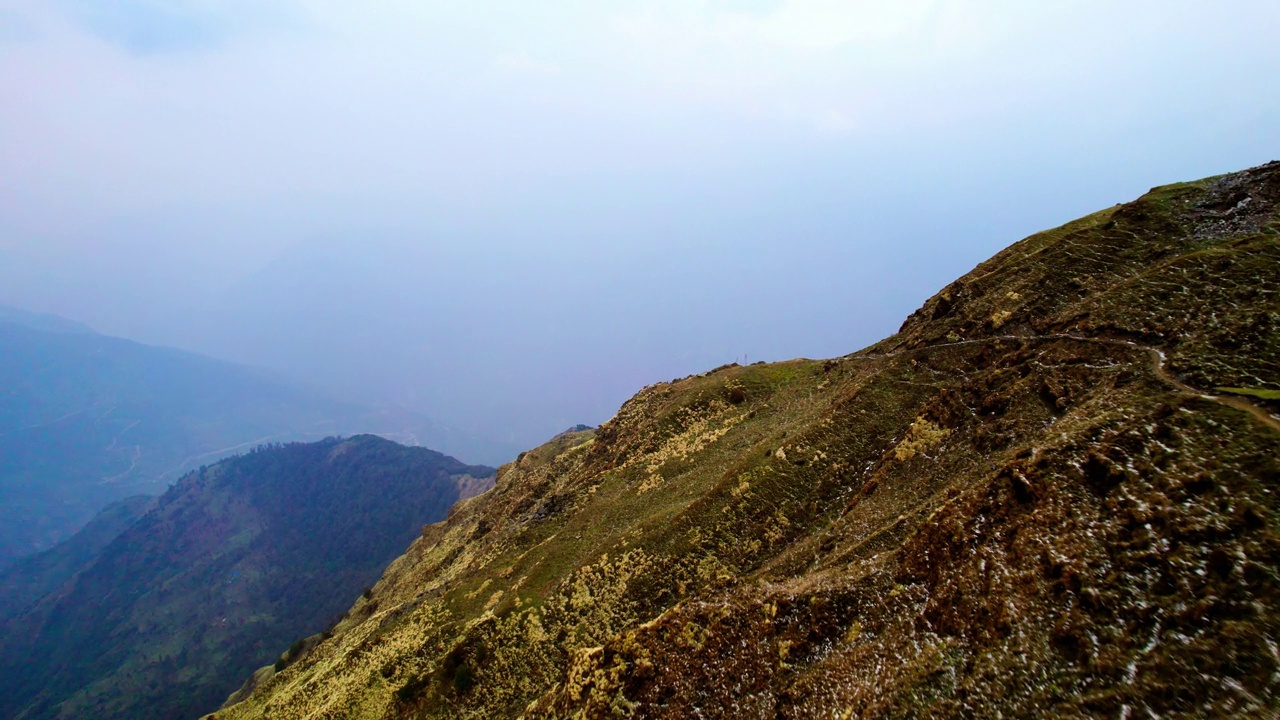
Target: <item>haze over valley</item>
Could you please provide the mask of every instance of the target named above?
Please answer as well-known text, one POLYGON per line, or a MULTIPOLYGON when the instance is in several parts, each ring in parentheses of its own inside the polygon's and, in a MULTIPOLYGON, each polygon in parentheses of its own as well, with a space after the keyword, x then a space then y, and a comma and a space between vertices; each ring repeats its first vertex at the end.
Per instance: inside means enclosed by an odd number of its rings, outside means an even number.
POLYGON ((44 550, 70 536, 107 504, 138 494, 158 495, 189 472, 229 455, 274 442, 323 439, 327 436, 372 432, 413 445, 425 445, 497 464, 515 456, 515 449, 482 440, 396 406, 361 406, 263 371, 168 348, 148 346, 95 333, 89 327, 59 318, 0 307, 0 385, 7 389, 0 397, 0 569, 13 559, 44 550))
POLYGON ((1277 9, 1263 0, 1217 5, 1139 1, 1058 4, 780 1, 514 6, 510 3, 387 3, 356 7, 316 0, 258 2, 17 0, 0 14, 0 91, 9 99, 0 121, 0 302, 82 321, 107 334, 269 368, 368 405, 394 403, 493 441, 527 449, 575 423, 601 424, 639 387, 730 362, 832 356, 882 339, 934 291, 1008 243, 1164 183, 1236 170, 1269 160, 1280 145, 1280 95, 1265 79, 1280 63, 1271 35, 1277 9))

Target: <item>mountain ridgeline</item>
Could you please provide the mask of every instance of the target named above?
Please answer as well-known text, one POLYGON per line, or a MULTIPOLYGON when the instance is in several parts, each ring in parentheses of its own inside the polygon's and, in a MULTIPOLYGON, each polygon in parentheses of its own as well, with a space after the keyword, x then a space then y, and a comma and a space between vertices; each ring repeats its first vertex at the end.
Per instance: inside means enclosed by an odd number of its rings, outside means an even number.
POLYGON ((516 455, 402 409, 369 407, 338 400, 251 368, 168 348, 150 346, 95 333, 85 326, 53 316, 32 314, 0 306, 0 396, 0 566, 50 547, 71 535, 107 504, 138 494, 158 495, 189 470, 268 441, 317 440, 330 435, 374 433, 413 444, 421 444, 475 461, 498 463, 516 455))
POLYGON ((367 435, 312 443, 265 446, 187 475, 158 499, 112 507, 65 544, 17 564, 0 576, 0 607, 7 611, 0 623, 0 717, 30 720, 61 718, 139 720, 193 717, 217 707, 255 667, 274 661, 293 640, 319 633, 346 609, 428 522, 440 520, 455 502, 492 487, 493 468, 467 465, 439 453, 367 435), (43 597, 31 600, 31 587, 48 588, 43 597), (137 518, 121 530, 120 519, 137 518))
POLYGON ((1231 175, 1155 189, 1141 198, 1017 242, 928 300, 896 334, 865 350, 829 360, 734 366, 644 388, 599 429, 565 434, 500 469, 494 490, 459 505, 444 522, 426 529, 326 637, 278 668, 265 668, 215 716, 220 720, 334 718, 662 717, 743 718, 1273 716, 1280 708, 1280 496, 1280 163, 1231 175))
POLYGON ((106 546, 134 523, 155 504, 156 498, 148 496, 134 496, 111 504, 105 508, 69 539, 43 552, 20 559, 12 565, 0 571, 0 620, 14 617, 46 595, 56 590, 91 563, 106 546))

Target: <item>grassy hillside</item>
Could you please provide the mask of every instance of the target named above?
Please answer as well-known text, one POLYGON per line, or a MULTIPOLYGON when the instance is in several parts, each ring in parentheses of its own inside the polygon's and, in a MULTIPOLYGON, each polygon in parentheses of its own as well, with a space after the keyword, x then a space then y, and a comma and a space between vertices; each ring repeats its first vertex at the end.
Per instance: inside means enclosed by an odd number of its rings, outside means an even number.
POLYGON ((317 440, 330 435, 372 432, 413 444, 424 444, 471 459, 473 455, 506 459, 514 455, 493 455, 480 443, 407 411, 375 409, 335 400, 315 390, 295 386, 257 370, 167 348, 150 346, 84 331, 50 331, 58 326, 43 315, 36 324, 26 316, 0 314, 0 448, 0 567, 15 558, 41 551, 68 537, 107 504, 135 494, 159 494, 188 471, 267 441, 317 440), (23 322, 6 322, 10 315, 23 322))
POLYGON ((193 717, 216 707, 254 667, 270 662, 295 639, 319 632, 344 610, 421 529, 423 523, 441 519, 451 504, 490 487, 493 469, 465 464, 425 448, 405 447, 372 435, 348 439, 265 447, 187 475, 69 580, 0 628, 0 717, 143 720, 193 717))
POLYGON ((1280 163, 1233 175, 1169 187, 1015 244, 934 296, 889 339, 846 357, 727 368, 643 389, 598 431, 567 434, 500 469, 495 491, 465 503, 413 543, 327 638, 279 673, 262 672, 251 695, 217 713, 218 720, 261 718, 723 717, 1268 716, 1280 709, 1280 578, 1280 420, 1246 394, 1214 394, 1213 387, 1280 390, 1280 163))

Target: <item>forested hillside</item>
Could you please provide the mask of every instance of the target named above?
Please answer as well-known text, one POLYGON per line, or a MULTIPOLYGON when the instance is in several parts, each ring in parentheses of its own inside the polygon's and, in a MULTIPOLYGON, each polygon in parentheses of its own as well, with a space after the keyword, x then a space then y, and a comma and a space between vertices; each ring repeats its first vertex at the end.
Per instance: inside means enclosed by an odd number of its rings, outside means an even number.
POLYGON ((372 435, 318 442, 263 446, 187 475, 64 584, 0 627, 0 717, 142 720, 193 717, 216 707, 254 668, 274 661, 294 640, 322 631, 344 611, 428 522, 440 520, 454 503, 491 486, 492 468, 468 465, 425 448, 402 446, 372 435))
POLYGON ((369 407, 335 399, 316 389, 298 386, 266 372, 168 348, 145 345, 99 334, 58 317, 0 311, 0 472, 0 568, 17 558, 43 550, 70 536, 106 505, 134 494, 160 494, 186 472, 265 442, 317 440, 330 435, 373 433, 454 453, 474 462, 498 462, 510 457, 480 441, 402 409, 369 407))

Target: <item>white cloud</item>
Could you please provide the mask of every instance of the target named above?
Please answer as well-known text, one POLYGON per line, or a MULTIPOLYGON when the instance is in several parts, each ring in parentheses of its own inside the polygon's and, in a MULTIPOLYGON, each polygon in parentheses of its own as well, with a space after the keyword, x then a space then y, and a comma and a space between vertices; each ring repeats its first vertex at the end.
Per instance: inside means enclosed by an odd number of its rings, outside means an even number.
POLYGON ((898 0, 894 2, 880 2, 876 0, 792 0, 768 15, 728 15, 719 19, 719 24, 734 28, 735 34, 765 44, 812 51, 832 50, 847 45, 879 45, 898 42, 919 34, 929 26, 932 17, 943 3, 936 0, 898 0))
POLYGON ((847 112, 841 110, 831 109, 818 114, 814 121, 814 125, 820 133, 836 136, 845 136, 854 133, 858 126, 856 120, 847 112))
POLYGON ((560 69, 556 63, 536 58, 526 52, 509 52, 500 54, 494 57, 493 62, 494 67, 500 70, 523 75, 547 75, 557 73, 560 69))
POLYGON ((1211 94, 1213 69, 1230 61, 1242 67, 1277 68, 1275 51, 1258 42, 1263 17, 1277 18, 1280 8, 1259 4, 1237 18, 1207 8, 1139 2, 1119 8, 1097 0, 1074 3, 824 0, 748 3, 713 0, 577 7, 567 1, 522 5, 497 0, 353 3, 330 0, 279 0, 269 5, 193 3, 199 14, 219 12, 239 33, 199 52, 139 55, 104 40, 45 2, 16 0, 9 11, 28 26, 20 38, 0 42, 0 94, 11 101, 0 110, 1 212, 75 216, 194 203, 216 204, 273 198, 439 196, 526 178, 698 167, 806 138, 839 145, 950 132, 997 122, 1067 134, 1082 124, 1159 115, 1167 98, 1191 97, 1179 67, 1196 65, 1202 93, 1211 94), (1157 7, 1163 24, 1148 22, 1157 7))

